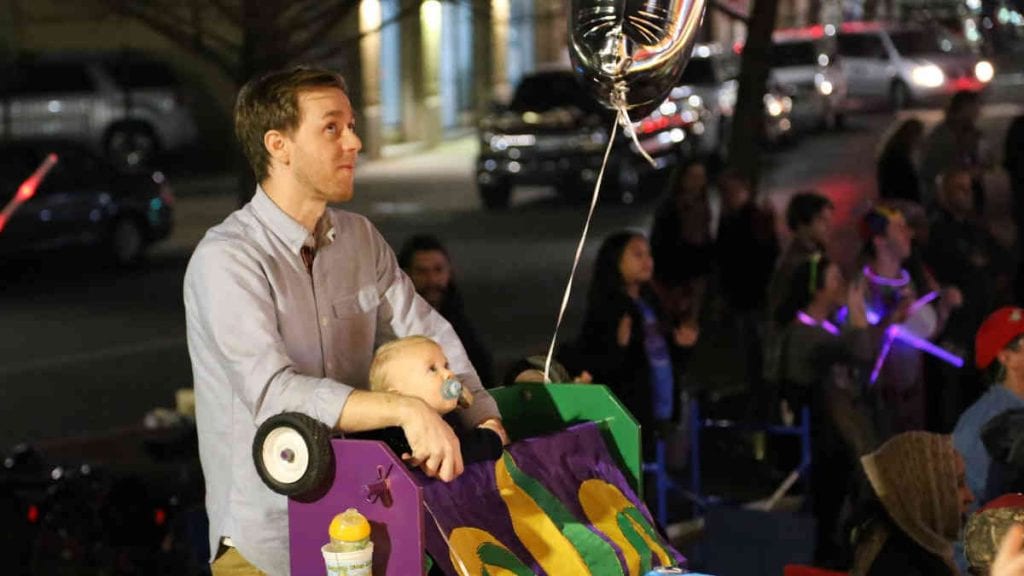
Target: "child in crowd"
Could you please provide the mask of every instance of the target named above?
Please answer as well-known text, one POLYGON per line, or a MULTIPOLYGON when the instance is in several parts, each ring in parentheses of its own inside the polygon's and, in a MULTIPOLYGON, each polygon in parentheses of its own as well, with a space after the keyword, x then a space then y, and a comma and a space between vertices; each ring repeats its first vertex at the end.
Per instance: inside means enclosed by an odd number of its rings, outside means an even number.
POLYGON ((694 345, 698 336, 696 326, 685 324, 673 325, 661 307, 652 285, 653 263, 648 242, 641 232, 623 231, 608 237, 599 249, 582 329, 578 344, 583 365, 593 376, 593 381, 607 384, 642 426, 644 451, 654 452, 654 429, 667 431, 678 414, 678 389, 686 349, 694 345))
MULTIPOLYGON (((467 407, 472 404, 472 397, 456 378, 441 347, 433 340, 424 336, 409 336, 385 344, 378 348, 370 367, 369 382, 371 390, 379 392, 388 392, 419 398, 443 416, 456 433, 459 440, 464 463, 498 459, 502 451, 502 441, 496 432, 485 428, 465 429, 452 414, 458 407, 467 407)), ((396 454, 407 460, 411 450, 401 428, 394 427, 350 436, 361 438, 382 440, 392 448, 396 454)))

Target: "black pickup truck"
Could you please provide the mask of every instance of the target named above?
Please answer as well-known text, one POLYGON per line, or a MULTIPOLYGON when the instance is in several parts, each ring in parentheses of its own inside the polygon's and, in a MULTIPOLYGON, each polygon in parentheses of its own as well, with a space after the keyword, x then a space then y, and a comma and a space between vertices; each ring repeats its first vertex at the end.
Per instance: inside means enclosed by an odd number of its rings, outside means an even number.
MULTIPOLYGON (((491 210, 508 207, 513 189, 518 185, 552 185, 569 201, 579 201, 590 197, 606 150, 614 112, 603 107, 577 81, 571 70, 540 71, 522 78, 508 107, 499 107, 479 122, 480 150, 477 162, 477 185, 484 205, 491 210)), ((658 195, 669 169, 696 149, 701 131, 701 111, 684 102, 669 99, 645 119, 633 118, 632 126, 642 147, 656 161, 653 167, 638 152, 632 138, 620 129, 612 150, 602 186, 602 196, 628 203, 640 197, 658 195)))

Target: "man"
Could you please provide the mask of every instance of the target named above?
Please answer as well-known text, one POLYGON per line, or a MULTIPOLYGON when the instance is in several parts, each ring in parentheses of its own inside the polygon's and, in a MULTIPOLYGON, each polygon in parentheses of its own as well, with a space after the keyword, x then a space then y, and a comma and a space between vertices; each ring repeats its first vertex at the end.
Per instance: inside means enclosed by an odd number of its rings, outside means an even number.
POLYGON ((461 473, 462 463, 455 434, 434 410, 419 399, 367 390, 368 371, 375 344, 418 332, 441 343, 463 385, 474 393, 476 403, 462 415, 467 425, 489 427, 505 438, 494 400, 483 390, 454 331, 416 292, 378 231, 364 217, 326 207, 352 198, 354 169, 361 143, 355 132, 353 111, 341 76, 323 69, 300 67, 266 74, 245 84, 238 95, 235 112, 236 132, 259 184, 251 201, 205 235, 190 260, 184 284, 188 344, 194 375, 200 456, 206 482, 213 574, 289 574, 287 498, 270 491, 258 477, 250 450, 257 427, 268 417, 284 411, 299 411, 346 433, 395 426, 402 427, 412 449, 412 463, 447 482, 461 473))
MULTIPOLYGON (((964 357, 972 347, 976 332, 987 314, 994 309, 1000 284, 1004 289, 1010 284, 1006 274, 1010 269, 1008 258, 987 229, 979 224, 974 214, 970 172, 961 168, 953 168, 942 176, 939 199, 939 210, 932 218, 928 242, 924 252, 925 261, 939 283, 959 286, 963 293, 964 305, 951 314, 941 337, 942 346, 964 357)), ((978 375, 967 371, 952 371, 948 365, 941 365, 929 375, 929 382, 940 378, 946 383, 939 394, 929 395, 934 399, 944 398, 944 402, 932 403, 941 431, 949 430, 962 410, 980 394, 978 375)))
MULTIPOLYGON (((888 205, 882 204, 870 208, 861 221, 860 232, 864 240, 864 265, 862 272, 865 283, 865 299, 869 319, 873 324, 901 309, 910 315, 902 323, 902 329, 920 338, 931 339, 941 332, 951 310, 961 305, 962 297, 958 289, 952 287, 942 290, 936 306, 929 303, 914 304, 921 296, 938 289, 938 283, 925 271, 910 271, 903 266, 911 255, 912 233, 902 213, 888 205)), ((882 346, 872 370, 871 383, 889 417, 887 422, 882 422, 882 437, 900 432, 924 429, 926 412, 922 353, 915 347, 897 338, 882 346)))
POLYGON ((978 330, 975 341, 975 360, 979 369, 985 370, 992 387, 960 416, 953 433, 954 445, 963 457, 967 466, 967 484, 977 498, 977 504, 982 505, 1001 494, 990 494, 986 489, 991 459, 980 434, 984 425, 997 416, 1009 410, 1024 408, 1024 353, 1021 342, 1024 331, 1024 308, 1004 307, 989 315, 978 330))
POLYGON ((923 205, 931 211, 937 208, 939 176, 952 167, 967 169, 971 172, 972 182, 972 208, 978 216, 982 215, 984 207, 984 192, 982 180, 983 172, 987 162, 982 153, 982 134, 977 124, 981 111, 981 96, 978 92, 961 91, 954 94, 949 103, 943 122, 936 126, 928 137, 924 149, 921 172, 924 185, 923 205))
MULTIPOLYGON (((829 199, 813 191, 804 191, 794 195, 787 206, 786 215, 787 226, 792 233, 791 241, 779 259, 769 282, 767 295, 768 317, 770 322, 774 323, 778 321, 775 317, 781 304, 788 296, 790 280, 796 268, 810 258, 812 254, 826 251, 826 245, 829 237, 834 206, 829 199)), ((789 318, 780 323, 789 322, 789 318)))
POLYGON ((463 299, 453 276, 452 264, 447 250, 437 238, 429 235, 415 235, 407 240, 398 252, 398 264, 410 277, 418 294, 422 297, 452 325, 466 350, 470 360, 481 380, 486 385, 491 384, 493 376, 493 362, 491 354, 479 337, 465 312, 463 299))

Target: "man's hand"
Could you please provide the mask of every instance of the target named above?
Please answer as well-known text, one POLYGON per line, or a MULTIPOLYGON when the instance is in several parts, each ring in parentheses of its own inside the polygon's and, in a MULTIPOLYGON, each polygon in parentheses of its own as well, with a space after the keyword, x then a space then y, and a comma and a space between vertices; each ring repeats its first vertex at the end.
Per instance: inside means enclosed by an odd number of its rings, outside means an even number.
POLYGON ((631 338, 632 324, 632 319, 628 314, 624 314, 619 323, 617 331, 617 343, 619 347, 624 348, 628 346, 631 338))
POLYGON ((477 428, 483 428, 488 429, 496 433, 501 439, 503 446, 507 446, 510 442, 507 432, 504 428, 500 420, 493 418, 491 418, 479 424, 477 428))
POLYGON ((437 477, 447 483, 462 474, 464 470, 459 441, 450 426, 429 406, 419 398, 405 397, 401 409, 400 423, 412 451, 410 463, 421 468, 429 477, 437 477))

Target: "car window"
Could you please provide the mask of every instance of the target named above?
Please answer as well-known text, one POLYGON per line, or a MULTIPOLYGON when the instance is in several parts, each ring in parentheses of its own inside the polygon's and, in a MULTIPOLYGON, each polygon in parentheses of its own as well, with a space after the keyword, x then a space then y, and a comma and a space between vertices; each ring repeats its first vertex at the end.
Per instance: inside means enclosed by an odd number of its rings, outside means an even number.
POLYGON ((817 65, 818 59, 819 51, 813 41, 798 41, 775 44, 772 50, 772 67, 809 66, 817 65))
POLYGON ((713 62, 711 58, 692 58, 685 68, 681 76, 679 83, 681 85, 707 85, 716 83, 716 75, 713 62))
POLYGON ((876 59, 885 57, 885 51, 880 37, 875 34, 839 34, 837 43, 840 56, 866 58, 872 58, 876 59))
POLYGON ((571 73, 559 74, 540 74, 524 77, 517 88, 510 107, 513 111, 522 112, 544 112, 557 108, 575 108, 588 112, 599 112, 603 110, 595 99, 578 83, 571 73))
POLYGON ((109 61, 104 64, 119 86, 126 88, 160 88, 177 86, 177 79, 171 67, 163 63, 138 59, 124 58, 109 61))
POLYGON ((891 33, 890 37, 899 54, 910 56, 928 54, 955 53, 963 52, 965 48, 953 38, 946 34, 924 30, 904 30, 891 33))
POLYGON ((49 62, 28 64, 20 66, 16 78, 13 92, 19 94, 58 94, 82 92, 91 92, 94 88, 93 82, 84 64, 72 62, 49 62))

